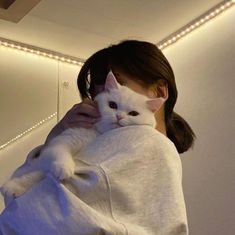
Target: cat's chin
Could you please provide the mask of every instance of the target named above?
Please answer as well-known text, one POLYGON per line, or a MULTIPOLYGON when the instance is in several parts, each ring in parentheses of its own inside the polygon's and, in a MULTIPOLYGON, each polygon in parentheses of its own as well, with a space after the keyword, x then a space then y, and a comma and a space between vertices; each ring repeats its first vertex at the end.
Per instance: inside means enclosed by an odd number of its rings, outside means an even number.
POLYGON ((115 123, 111 123, 98 122, 95 126, 98 132, 103 133, 104 133, 110 130, 118 128, 123 127, 121 124, 115 123))

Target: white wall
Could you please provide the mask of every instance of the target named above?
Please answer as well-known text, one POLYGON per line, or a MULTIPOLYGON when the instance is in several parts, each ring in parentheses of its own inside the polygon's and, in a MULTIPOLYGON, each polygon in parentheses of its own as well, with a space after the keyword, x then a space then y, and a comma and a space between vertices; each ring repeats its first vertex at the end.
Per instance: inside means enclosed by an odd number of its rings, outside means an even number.
POLYGON ((234 202, 235 194, 235 162, 234 139, 235 127, 234 122, 235 110, 234 99, 235 77, 235 31, 234 29, 235 7, 226 12, 164 51, 164 53, 169 60, 175 72, 179 93, 179 97, 176 111, 188 120, 197 135, 197 139, 193 150, 182 155, 184 177, 183 182, 189 222, 190 235, 231 235, 235 234, 235 206, 234 202))
POLYGON ((0 105, 1 109, 0 124, 0 128, 1 132, 0 141, 1 144, 5 142, 32 126, 37 122, 45 118, 56 111, 57 107, 57 90, 58 68, 58 63, 50 59, 44 58, 40 56, 30 54, 1 46, 0 51, 0 105))
MULTIPOLYGON (((21 138, 0 151, 0 185, 8 178, 15 169, 23 163, 29 151, 36 146, 43 143, 48 133, 56 123, 57 119, 61 118, 74 103, 80 102, 79 94, 76 85, 76 80, 80 67, 64 63, 58 62, 54 60, 35 55, 30 54, 1 46, 0 49, 0 106, 1 110, 0 121, 0 146, 57 111, 58 115, 44 124, 21 138), (63 86, 64 82, 68 82, 68 86, 63 86)), ((0 213, 3 209, 3 202, 0 196, 0 213)))

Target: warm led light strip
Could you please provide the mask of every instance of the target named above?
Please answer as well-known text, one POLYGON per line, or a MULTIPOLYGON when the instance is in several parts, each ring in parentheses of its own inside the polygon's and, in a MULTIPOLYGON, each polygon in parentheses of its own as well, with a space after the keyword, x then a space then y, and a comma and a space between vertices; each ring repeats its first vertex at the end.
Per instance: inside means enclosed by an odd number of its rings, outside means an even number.
MULTIPOLYGON (((214 7, 188 24, 167 37, 158 43, 157 44, 157 45, 160 49, 164 49, 170 45, 171 45, 187 35, 210 20, 221 14, 223 12, 228 9, 235 4, 235 0, 227 0, 220 3, 214 7)), ((84 60, 74 57, 66 55, 56 52, 37 47, 30 45, 3 38, 0 37, 0 47, 2 44, 2 46, 19 50, 38 55, 53 59, 59 61, 81 66, 84 64, 84 60)))
POLYGON ((4 144, 0 146, 0 150, 4 149, 6 147, 10 144, 14 142, 20 138, 27 134, 36 128, 40 126, 44 123, 55 117, 57 114, 57 112, 55 112, 55 113, 42 120, 30 128, 18 135, 4 144))
POLYGON ((78 58, 66 55, 53 51, 48 50, 30 45, 3 38, 0 37, 0 46, 4 46, 5 47, 14 49, 37 55, 64 62, 76 65, 83 65, 84 61, 82 59, 78 59, 78 58))
POLYGON ((224 1, 220 3, 211 9, 188 24, 170 35, 158 43, 157 44, 158 48, 162 50, 169 46, 173 44, 183 37, 184 37, 190 33, 194 30, 201 26, 210 20, 221 14, 223 12, 228 9, 235 4, 235 0, 230 0, 228 1, 224 1))

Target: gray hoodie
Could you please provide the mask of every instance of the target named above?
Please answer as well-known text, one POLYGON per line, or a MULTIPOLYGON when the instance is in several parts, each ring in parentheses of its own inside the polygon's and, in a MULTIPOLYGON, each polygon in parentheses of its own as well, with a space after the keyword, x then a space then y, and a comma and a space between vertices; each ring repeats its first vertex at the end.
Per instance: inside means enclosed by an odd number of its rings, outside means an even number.
MULTIPOLYGON (((6 235, 96 235, 100 234, 119 235, 188 235, 186 211, 182 187, 182 170, 180 158, 174 145, 169 139, 151 127, 145 126, 130 126, 109 131, 99 136, 79 153, 75 156, 76 166, 76 173, 73 178, 59 182, 48 173, 44 179, 20 197, 10 202, 0 216, 0 235, 6 235)), ((28 155, 28 159, 32 158, 35 153, 35 149, 28 155)), ((30 167, 28 160, 21 168, 30 167)))

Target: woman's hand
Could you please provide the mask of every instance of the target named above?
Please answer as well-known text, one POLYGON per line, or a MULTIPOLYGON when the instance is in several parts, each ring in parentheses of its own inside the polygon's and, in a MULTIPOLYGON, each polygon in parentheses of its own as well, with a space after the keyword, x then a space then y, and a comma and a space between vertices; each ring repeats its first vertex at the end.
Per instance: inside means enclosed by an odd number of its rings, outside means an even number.
POLYGON ((93 126, 98 120, 100 116, 96 102, 92 100, 88 99, 84 99, 81 103, 77 104, 74 105, 66 114, 60 121, 51 131, 47 137, 45 144, 46 144, 52 139, 56 136, 58 135, 66 129, 72 127, 77 127, 92 128, 93 126))

